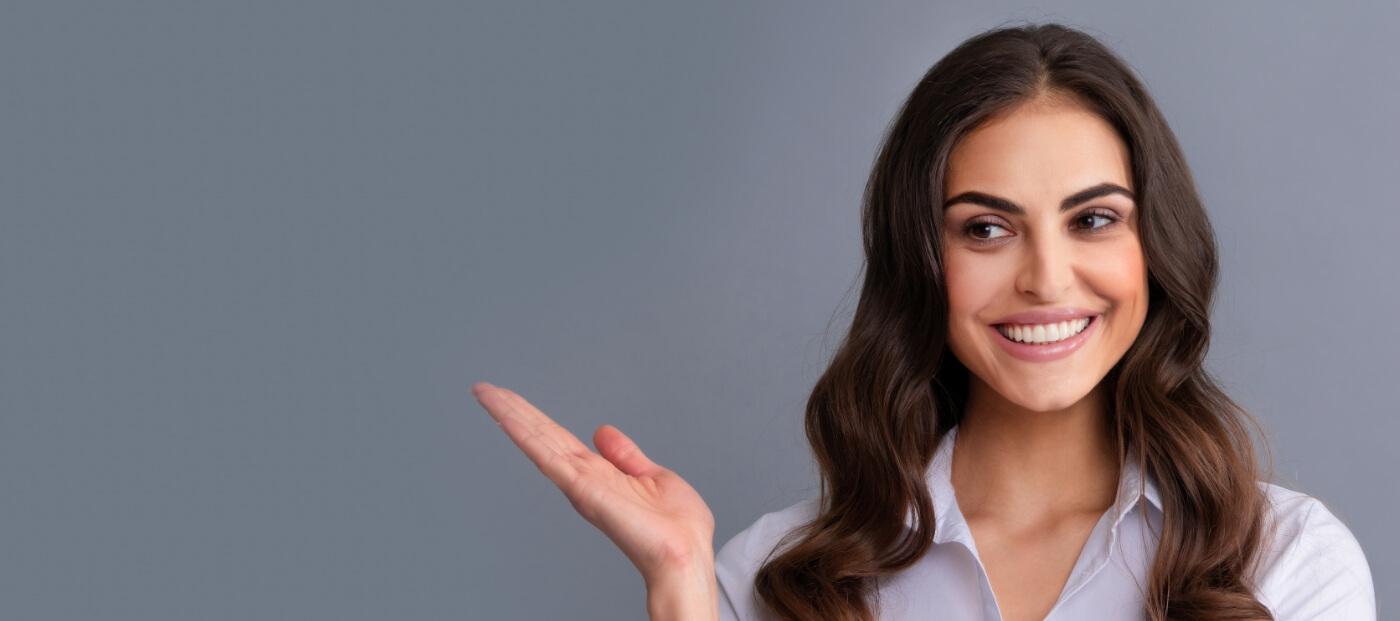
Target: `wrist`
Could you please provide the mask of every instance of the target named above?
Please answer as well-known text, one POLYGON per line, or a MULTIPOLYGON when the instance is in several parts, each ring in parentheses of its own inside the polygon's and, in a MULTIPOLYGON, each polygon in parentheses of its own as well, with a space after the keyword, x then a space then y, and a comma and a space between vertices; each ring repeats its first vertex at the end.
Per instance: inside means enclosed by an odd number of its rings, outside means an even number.
POLYGON ((664 568, 646 577, 648 616, 653 621, 713 621, 718 619, 718 591, 714 569, 714 553, 708 545, 671 558, 664 568))

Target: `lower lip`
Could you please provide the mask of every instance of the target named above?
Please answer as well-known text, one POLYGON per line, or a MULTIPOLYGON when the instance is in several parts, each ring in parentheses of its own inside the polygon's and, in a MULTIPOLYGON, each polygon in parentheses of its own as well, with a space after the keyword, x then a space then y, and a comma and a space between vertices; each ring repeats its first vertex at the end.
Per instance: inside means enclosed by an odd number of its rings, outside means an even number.
POLYGON ((1103 315, 1091 317, 1090 322, 1086 328, 1074 336, 1054 343, 1042 345, 1035 345, 1013 341, 1007 338, 994 326, 989 327, 1004 350, 1012 356, 1018 359, 1030 362, 1044 362, 1057 360, 1067 357, 1083 345, 1095 330, 1103 315))

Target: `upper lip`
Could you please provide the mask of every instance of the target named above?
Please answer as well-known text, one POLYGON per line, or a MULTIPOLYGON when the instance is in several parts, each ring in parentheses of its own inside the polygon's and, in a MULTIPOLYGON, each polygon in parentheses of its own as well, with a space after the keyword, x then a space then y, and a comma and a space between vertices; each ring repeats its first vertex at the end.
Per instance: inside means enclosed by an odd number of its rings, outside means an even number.
POLYGON ((1047 324, 1098 316, 1101 312, 1077 308, 1057 308, 1049 309, 1025 311, 1005 316, 995 322, 994 325, 1007 324, 1047 324))

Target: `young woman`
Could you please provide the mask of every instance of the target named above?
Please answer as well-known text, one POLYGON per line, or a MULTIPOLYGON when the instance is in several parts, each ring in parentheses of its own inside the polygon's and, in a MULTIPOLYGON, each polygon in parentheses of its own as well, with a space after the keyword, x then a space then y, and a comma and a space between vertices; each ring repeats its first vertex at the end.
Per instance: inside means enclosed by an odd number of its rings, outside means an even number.
POLYGON ((993 31, 967 41, 935 65, 915 88, 891 128, 867 186, 863 216, 866 269, 852 328, 807 403, 807 433, 822 472, 822 497, 764 517, 713 555, 713 519, 701 498, 677 476, 651 462, 618 430, 604 426, 594 435, 595 453, 512 392, 479 383, 472 392, 512 439, 567 496, 581 515, 609 535, 646 579, 651 618, 682 619, 1375 619, 1374 597, 1367 563, 1351 533, 1317 500, 1260 482, 1246 416, 1203 370, 1217 266, 1213 234, 1178 144, 1151 98, 1125 65, 1092 37, 1049 24, 993 31))

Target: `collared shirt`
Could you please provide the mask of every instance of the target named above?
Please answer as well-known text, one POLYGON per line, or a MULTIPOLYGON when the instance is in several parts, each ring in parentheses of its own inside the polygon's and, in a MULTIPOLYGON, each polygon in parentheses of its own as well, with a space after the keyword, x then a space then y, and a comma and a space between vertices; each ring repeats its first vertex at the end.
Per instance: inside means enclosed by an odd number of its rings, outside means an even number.
MULTIPOLYGON (((1262 484, 1269 499, 1263 557, 1256 579, 1256 596, 1279 621, 1374 621, 1377 612, 1369 568, 1357 541, 1339 519, 1318 500, 1274 485, 1262 484)), ((1144 590, 1156 551, 1162 523, 1162 504, 1156 485, 1133 464, 1123 466, 1115 502, 1094 526, 1060 595, 1045 621, 1145 619, 1144 590)), ((1001 613, 969 528, 957 504, 950 477, 955 430, 944 436, 926 473, 936 515, 932 548, 914 565, 879 582, 878 618, 894 620, 928 619, 1001 621, 1001 613)), ((716 573, 720 589, 721 620, 749 621, 772 619, 752 589, 756 573, 785 534, 815 517, 817 500, 810 500, 767 515, 729 541, 716 556, 716 573)))

